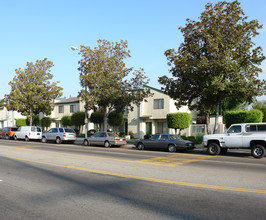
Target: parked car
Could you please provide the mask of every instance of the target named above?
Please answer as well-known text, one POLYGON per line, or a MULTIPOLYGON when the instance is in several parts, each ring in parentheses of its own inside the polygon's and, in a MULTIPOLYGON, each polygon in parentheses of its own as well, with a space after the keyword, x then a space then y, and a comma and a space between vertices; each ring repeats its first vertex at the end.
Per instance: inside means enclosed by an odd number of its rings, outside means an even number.
POLYGON ((6 127, 1 131, 0 132, 0 138, 4 138, 8 140, 9 139, 14 138, 14 134, 16 130, 17 131, 18 128, 16 127, 6 127))
POLYGON ((251 153, 254 158, 261 158, 265 157, 266 153, 266 123, 241 123, 239 124, 232 124, 225 133, 219 134, 205 135, 203 138, 203 144, 207 149, 208 153, 211 155, 215 155, 224 154, 230 149, 240 149, 238 148, 246 149, 250 149, 251 153))
POLYGON ((18 129, 14 134, 14 139, 16 140, 20 139, 24 139, 25 141, 34 140, 41 140, 42 136, 42 129, 40 127, 34 126, 22 126, 18 128, 18 129))
POLYGON ((69 128, 51 128, 46 132, 42 134, 42 142, 45 143, 48 141, 54 141, 58 144, 62 143, 63 142, 67 142, 74 143, 76 139, 76 133, 73 129, 69 128))
POLYGON ((113 146, 119 146, 127 144, 126 139, 127 138, 121 137, 120 137, 116 134, 112 132, 99 132, 97 133, 96 133, 90 137, 86 139, 84 139, 83 144, 86 145, 96 145, 103 146, 107 148, 113 146))
POLYGON ((196 147, 195 146, 193 142, 183 140, 180 136, 173 134, 155 134, 157 135, 153 135, 150 139, 145 139, 139 140, 135 142, 135 146, 136 146, 138 150, 142 150, 150 148, 151 149, 162 149, 167 150, 170 152, 174 152, 177 150, 187 151, 188 150, 192 150, 196 147))

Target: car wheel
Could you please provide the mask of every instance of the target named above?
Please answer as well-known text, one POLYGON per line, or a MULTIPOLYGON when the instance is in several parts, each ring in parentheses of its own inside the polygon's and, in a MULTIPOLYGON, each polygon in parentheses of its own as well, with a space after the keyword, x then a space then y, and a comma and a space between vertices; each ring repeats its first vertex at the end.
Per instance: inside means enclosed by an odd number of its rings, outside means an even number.
POLYGON ((105 141, 104 144, 105 147, 108 148, 111 146, 109 141, 105 141))
POLYGON ((29 140, 28 136, 25 136, 25 141, 29 141, 29 140))
POLYGON ((227 153, 228 149, 229 148, 221 148, 220 155, 223 155, 227 153))
POLYGON ((86 138, 83 143, 83 145, 88 146, 89 144, 88 140, 86 138))
POLYGON ((16 135, 15 137, 14 135, 14 140, 18 140, 16 135))
POLYGON ((41 141, 44 143, 48 142, 47 141, 46 137, 42 137, 41 141))
POLYGON ((208 146, 208 153, 211 155, 219 155, 221 151, 221 149, 219 145, 215 143, 210 143, 208 146))
POLYGON ((58 137, 56 139, 56 144, 61 144, 61 139, 62 138, 58 137))
POLYGON ((172 144, 171 143, 168 147, 168 151, 172 153, 172 152, 176 152, 176 147, 172 144))
POLYGON ((140 150, 144 150, 144 144, 141 142, 137 144, 137 149, 140 150))
POLYGON ((251 152, 251 153, 254 158, 258 158, 259 159, 265 156, 265 147, 261 145, 256 145, 252 147, 251 152))
POLYGON ((10 138, 7 134, 5 137, 6 140, 9 140, 10 138))

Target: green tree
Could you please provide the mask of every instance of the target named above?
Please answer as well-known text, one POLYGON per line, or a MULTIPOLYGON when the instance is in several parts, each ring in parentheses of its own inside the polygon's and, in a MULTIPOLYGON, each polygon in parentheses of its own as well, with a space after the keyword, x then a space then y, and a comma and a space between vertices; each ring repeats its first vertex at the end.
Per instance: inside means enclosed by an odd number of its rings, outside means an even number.
POLYGON ((28 62, 25 69, 15 69, 16 75, 13 79, 9 84, 11 87, 11 91, 9 95, 6 95, 7 101, 7 106, 8 110, 16 110, 26 116, 30 118, 30 125, 32 125, 33 120, 33 116, 37 115, 41 112, 47 115, 50 115, 53 108, 53 100, 58 97, 62 95, 62 88, 57 86, 58 82, 51 83, 50 80, 54 77, 50 72, 53 65, 53 61, 48 61, 46 57, 44 60, 37 60, 36 63, 28 62))
POLYGON ((53 120, 49 117, 43 117, 40 122, 41 126, 47 130, 51 125, 52 121, 53 120))
POLYGON ((257 20, 247 21, 248 17, 246 17, 238 1, 229 2, 223 1, 214 5, 209 3, 205 6, 206 10, 202 12, 198 22, 187 19, 186 27, 179 27, 184 37, 184 41, 180 46, 177 52, 173 49, 169 49, 165 53, 171 67, 170 71, 174 78, 169 78, 166 76, 159 77, 159 81, 164 87, 164 91, 176 100, 176 104, 177 108, 187 104, 190 109, 195 109, 207 112, 207 115, 211 112, 215 111, 216 116, 214 134, 217 130, 218 126, 218 119, 220 106, 224 100, 229 97, 234 97, 241 103, 251 103, 256 96, 262 95, 265 91, 265 80, 258 80, 258 73, 263 70, 259 67, 264 59, 261 47, 255 47, 252 38, 259 34, 258 29, 262 29, 257 20))
POLYGON ((114 127, 118 127, 122 125, 123 125, 124 121, 124 117, 123 113, 115 111, 113 111, 109 113, 108 118, 108 124, 114 127))
POLYGON ((176 113, 168 113, 167 116, 167 124, 168 128, 172 128, 175 129, 175 134, 177 130, 178 128, 179 130, 179 134, 182 132, 180 131, 189 127, 191 122, 191 114, 187 113, 178 112, 176 113))
POLYGON ((266 101, 264 100, 262 101, 256 101, 252 106, 253 109, 257 109, 263 112, 263 122, 266 122, 266 101))
POLYGON ((2 99, 0 101, 0 107, 3 107, 4 105, 4 101, 6 100, 2 99))
POLYGON ((67 127, 72 125, 71 122, 71 116, 63 116, 61 119, 61 123, 63 127, 67 127))
POLYGON ((80 129, 85 123, 85 113, 84 111, 81 111, 73 113, 73 115, 71 117, 71 124, 78 127, 80 133, 81 129, 80 129))
POLYGON ((133 68, 126 68, 125 66, 124 59, 130 57, 130 52, 127 48, 127 41, 123 41, 114 43, 104 40, 98 40, 98 47, 92 48, 81 45, 80 48, 80 53, 83 57, 79 62, 80 79, 81 85, 84 89, 80 92, 79 96, 84 100, 86 104, 85 109, 93 109, 97 108, 104 112, 103 130, 107 132, 107 120, 109 112, 116 110, 122 112, 127 106, 131 111, 133 108, 133 104, 138 104, 151 94, 149 89, 142 86, 147 84, 148 80, 144 73, 143 69, 133 71, 133 68), (133 76, 130 80, 129 75, 131 72, 133 76))

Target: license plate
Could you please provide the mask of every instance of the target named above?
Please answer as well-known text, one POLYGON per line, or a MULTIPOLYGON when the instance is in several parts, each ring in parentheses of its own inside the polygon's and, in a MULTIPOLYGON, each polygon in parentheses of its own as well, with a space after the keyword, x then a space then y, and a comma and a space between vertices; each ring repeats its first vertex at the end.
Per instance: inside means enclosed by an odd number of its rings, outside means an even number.
POLYGON ((37 135, 40 135, 40 133, 37 133, 37 135))

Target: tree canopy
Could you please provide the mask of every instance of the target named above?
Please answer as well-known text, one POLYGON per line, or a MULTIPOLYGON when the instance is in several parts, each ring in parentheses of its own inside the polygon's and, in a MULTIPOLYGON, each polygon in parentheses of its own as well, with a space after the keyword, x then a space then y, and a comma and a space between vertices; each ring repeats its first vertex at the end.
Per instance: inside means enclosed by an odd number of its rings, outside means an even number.
POLYGON ((45 114, 50 115, 53 108, 53 100, 58 97, 62 95, 61 87, 57 86, 58 82, 51 83, 50 81, 54 76, 50 73, 53 63, 46 58, 43 60, 37 60, 36 63, 28 62, 25 69, 15 69, 16 74, 12 81, 8 83, 11 87, 11 91, 9 95, 6 95, 7 101, 7 106, 8 110, 16 110, 26 116, 30 118, 30 125, 32 125, 33 116, 38 115, 41 111, 45 114))
POLYGON ((147 84, 148 80, 144 73, 144 69, 134 70, 131 68, 127 68, 123 59, 130 57, 130 52, 127 48, 127 41, 122 41, 114 43, 106 40, 98 40, 98 46, 94 48, 81 45, 80 48, 80 53, 83 57, 79 62, 80 67, 78 69, 80 72, 80 82, 83 89, 79 95, 86 103, 85 108, 90 109, 97 109, 104 112, 104 131, 107 131, 107 120, 109 112, 116 110, 120 112, 124 111, 126 107, 132 109, 133 104, 138 104, 151 94, 149 89, 142 86, 147 84), (133 76, 130 80, 129 75, 131 72, 133 76))
POLYGON ((81 130, 81 126, 85 124, 85 112, 81 111, 80 111, 73 113, 71 117, 71 125, 77 126, 80 134, 81 130))
POLYGON ((188 105, 191 110, 195 109, 203 111, 208 114, 215 110, 216 114, 216 124, 214 132, 217 129, 219 109, 221 104, 225 98, 233 97, 242 103, 246 102, 251 103, 256 96, 262 95, 265 91, 265 80, 258 80, 258 73, 263 71, 259 66, 265 58, 262 52, 262 48, 256 46, 252 39, 259 34, 258 29, 263 28, 257 20, 248 21, 248 17, 243 12, 238 1, 229 2, 223 1, 214 5, 210 3, 207 4, 198 21, 187 19, 186 27, 179 27, 185 40, 179 47, 178 52, 171 48, 165 52, 170 68, 170 72, 173 77, 161 76, 158 81, 164 86, 163 90, 171 97, 176 100, 177 109, 183 105, 188 105))
POLYGON ((263 122, 266 122, 266 102, 264 99, 263 101, 259 101, 255 102, 252 106, 253 109, 257 109, 263 112, 263 122))
POLYGON ((179 129, 179 134, 181 134, 181 130, 189 127, 191 122, 191 114, 184 112, 179 112, 175 113, 168 113, 167 116, 167 124, 168 128, 172 128, 175 129, 175 132, 176 134, 176 130, 179 129))

